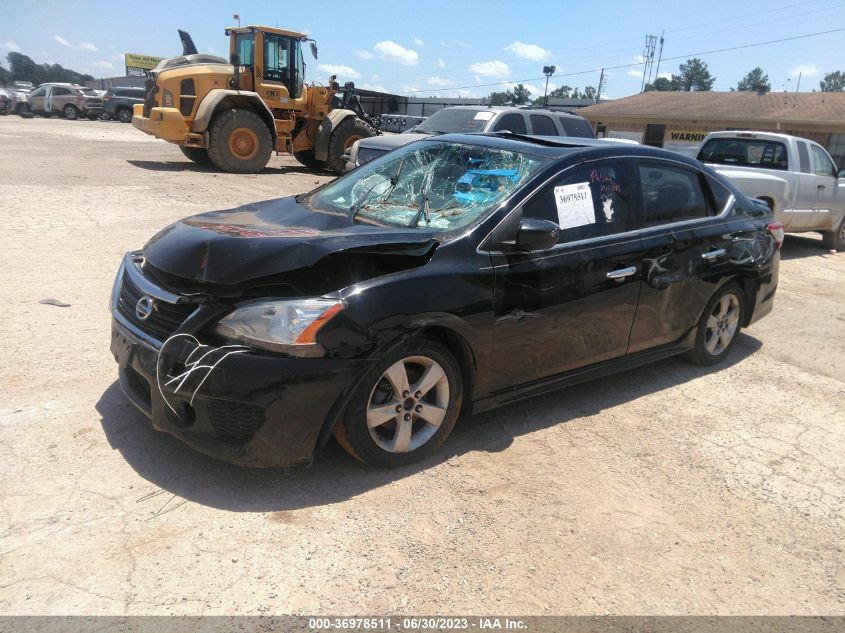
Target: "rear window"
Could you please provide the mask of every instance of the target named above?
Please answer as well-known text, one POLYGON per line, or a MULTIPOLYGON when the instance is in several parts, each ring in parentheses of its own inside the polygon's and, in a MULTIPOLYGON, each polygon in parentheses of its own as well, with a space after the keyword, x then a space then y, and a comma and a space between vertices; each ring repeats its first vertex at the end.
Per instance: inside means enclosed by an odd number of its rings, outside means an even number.
POLYGON ((486 109, 480 110, 457 108, 445 108, 436 112, 416 128, 416 132, 432 134, 443 133, 462 133, 483 132, 486 125, 495 115, 494 111, 486 109))
POLYGON ((78 91, 79 92, 86 95, 91 96, 97 96, 97 94, 93 89, 89 88, 79 88, 78 91))
POLYGON ((698 155, 698 160, 710 163, 743 166, 749 166, 766 169, 783 170, 788 170, 787 148, 783 142, 749 138, 713 138, 703 145, 698 155))
POLYGON ((575 137, 594 138, 593 130, 588 122, 584 119, 580 117, 566 117, 560 116, 559 120, 567 136, 575 137))

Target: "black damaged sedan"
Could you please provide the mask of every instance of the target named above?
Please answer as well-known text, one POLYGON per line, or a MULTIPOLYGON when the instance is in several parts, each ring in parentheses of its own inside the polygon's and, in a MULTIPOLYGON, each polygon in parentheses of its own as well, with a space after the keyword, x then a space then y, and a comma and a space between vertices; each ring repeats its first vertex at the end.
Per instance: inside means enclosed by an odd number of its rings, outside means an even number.
POLYGON ((277 466, 309 461, 333 434, 352 456, 373 466, 394 467, 424 459, 442 446, 462 412, 482 410, 680 353, 701 364, 716 364, 728 354, 740 330, 772 310, 783 230, 768 210, 699 162, 656 148, 587 140, 501 135, 446 135, 419 141, 392 152, 308 194, 188 217, 164 229, 122 262, 112 291, 112 348, 124 393, 160 429, 211 456, 243 465, 277 466))

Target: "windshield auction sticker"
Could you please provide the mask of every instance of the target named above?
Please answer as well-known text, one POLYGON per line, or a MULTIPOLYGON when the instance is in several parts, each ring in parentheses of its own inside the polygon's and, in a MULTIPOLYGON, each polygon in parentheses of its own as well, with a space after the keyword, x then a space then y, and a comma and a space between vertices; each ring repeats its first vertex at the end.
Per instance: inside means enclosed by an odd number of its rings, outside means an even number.
POLYGON ((585 182, 555 187, 554 192, 559 224, 561 229, 573 228, 596 223, 595 212, 589 182, 585 182))

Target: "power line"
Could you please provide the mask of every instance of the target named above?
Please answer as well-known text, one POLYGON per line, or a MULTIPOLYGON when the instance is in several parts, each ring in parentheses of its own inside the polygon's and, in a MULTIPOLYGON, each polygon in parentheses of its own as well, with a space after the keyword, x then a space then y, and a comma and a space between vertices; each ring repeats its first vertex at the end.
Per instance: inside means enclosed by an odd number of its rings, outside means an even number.
MULTIPOLYGON (((670 61, 743 49, 779 43, 845 31, 845 26, 834 29, 761 42, 692 53, 663 58, 663 61, 670 61)), ((488 84, 477 84, 445 88, 418 90, 419 93, 438 92, 505 85, 543 80, 543 77, 502 81, 488 84)), ((556 77, 576 76, 599 72, 599 68, 560 74, 556 77)), ((642 61, 612 66, 605 66, 604 70, 628 68, 642 65, 642 61)))

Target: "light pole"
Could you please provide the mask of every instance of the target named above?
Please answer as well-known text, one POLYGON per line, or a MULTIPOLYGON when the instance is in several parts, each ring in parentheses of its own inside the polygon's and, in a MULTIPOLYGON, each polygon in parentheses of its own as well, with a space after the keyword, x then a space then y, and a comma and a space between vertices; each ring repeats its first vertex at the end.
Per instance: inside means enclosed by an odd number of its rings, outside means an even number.
POLYGON ((556 66, 543 66, 543 72, 546 77, 544 96, 544 107, 548 107, 547 99, 549 78, 554 74, 556 70, 556 66))

